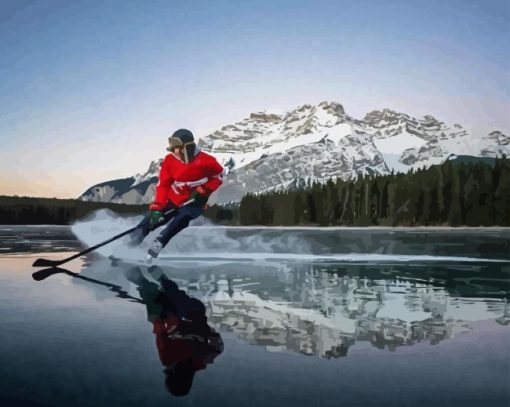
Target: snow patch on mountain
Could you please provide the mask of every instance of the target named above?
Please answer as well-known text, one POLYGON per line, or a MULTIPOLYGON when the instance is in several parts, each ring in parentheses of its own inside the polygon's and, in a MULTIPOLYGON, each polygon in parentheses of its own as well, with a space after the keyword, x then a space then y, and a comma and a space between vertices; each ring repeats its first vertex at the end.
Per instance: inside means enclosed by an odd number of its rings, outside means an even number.
POLYGON ((342 139, 348 136, 353 134, 353 130, 351 125, 347 123, 342 123, 335 126, 331 127, 327 133, 327 139, 332 141, 335 145, 338 145, 342 139))
POLYGON ((412 148, 419 148, 428 142, 424 139, 411 134, 405 132, 388 137, 384 138, 374 138, 374 143, 379 151, 384 154, 397 154, 401 155, 405 150, 412 148))
POLYGON ((402 154, 381 153, 384 160, 389 170, 394 172, 395 173, 404 173, 410 170, 410 166, 406 164, 401 161, 402 158, 402 154))

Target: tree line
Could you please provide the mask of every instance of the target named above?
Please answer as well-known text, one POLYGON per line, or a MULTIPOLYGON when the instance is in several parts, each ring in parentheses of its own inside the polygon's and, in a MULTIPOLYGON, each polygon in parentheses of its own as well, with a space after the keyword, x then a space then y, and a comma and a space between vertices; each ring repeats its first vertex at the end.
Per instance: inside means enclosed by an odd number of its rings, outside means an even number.
POLYGON ((370 226, 374 225, 387 226, 510 226, 510 160, 505 157, 493 159, 477 159, 473 157, 461 157, 454 160, 447 160, 442 164, 419 170, 382 176, 361 176, 352 181, 331 180, 324 184, 316 183, 306 190, 289 191, 258 195, 248 194, 242 200, 236 213, 231 216, 242 225, 269 225, 370 226))
MULTIPOLYGON (((258 195, 248 194, 239 203, 225 206, 213 205, 205 212, 205 216, 215 222, 228 225, 277 225, 286 226, 307 225, 332 226, 510 226, 510 159, 503 157, 494 159, 461 158, 447 161, 442 164, 419 170, 382 176, 361 176, 352 181, 331 180, 324 184, 315 183, 306 189, 258 195)), ((69 224, 73 221, 84 217, 95 210, 106 208, 121 214, 142 214, 148 210, 148 205, 131 205, 63 199, 0 196, 0 224, 69 224)))
POLYGON ((54 224, 65 225, 69 224, 73 221, 81 218, 96 210, 105 208, 121 214, 137 214, 142 213, 147 210, 147 205, 129 205, 109 203, 93 202, 88 202, 77 200, 65 199, 0 196, 0 224, 30 224, 34 225, 45 224, 54 224))

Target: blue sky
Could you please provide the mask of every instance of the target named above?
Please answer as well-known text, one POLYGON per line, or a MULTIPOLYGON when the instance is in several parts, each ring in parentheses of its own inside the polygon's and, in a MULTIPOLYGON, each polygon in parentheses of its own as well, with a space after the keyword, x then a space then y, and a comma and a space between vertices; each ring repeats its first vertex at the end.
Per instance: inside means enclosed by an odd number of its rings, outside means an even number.
POLYGON ((418 116, 431 114, 450 123, 460 123, 479 136, 494 129, 509 131, 510 83, 509 77, 510 1, 374 1, 146 1, 0 1, 0 194, 76 197, 94 183, 145 171, 151 160, 164 156, 167 136, 175 128, 188 127, 199 136, 246 117, 250 112, 271 109, 286 111, 301 104, 332 100, 342 103, 348 114, 362 118, 369 110, 390 108, 418 116))

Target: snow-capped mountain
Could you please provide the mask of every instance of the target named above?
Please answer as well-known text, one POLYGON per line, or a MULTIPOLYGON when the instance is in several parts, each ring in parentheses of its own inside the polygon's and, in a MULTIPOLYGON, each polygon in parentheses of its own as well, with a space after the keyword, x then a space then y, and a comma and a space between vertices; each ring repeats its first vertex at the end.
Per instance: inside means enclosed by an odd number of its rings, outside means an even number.
MULTIPOLYGON (((224 127, 198 140, 199 148, 215 156, 226 169, 221 194, 216 194, 215 202, 226 202, 239 200, 248 192, 256 193, 300 187, 315 182, 324 182, 332 178, 349 179, 361 174, 386 174, 393 170, 406 172, 411 169, 440 163, 452 154, 460 155, 493 156, 510 153, 510 138, 498 131, 476 138, 458 124, 450 126, 429 115, 421 119, 386 109, 369 113, 362 119, 354 119, 346 114, 342 105, 334 102, 323 102, 317 105, 303 105, 283 115, 270 112, 253 113, 247 118, 224 127)), ((147 172, 130 178, 106 182, 89 188, 80 198, 81 200, 132 203, 147 203, 151 201, 162 159, 151 162, 147 172)))

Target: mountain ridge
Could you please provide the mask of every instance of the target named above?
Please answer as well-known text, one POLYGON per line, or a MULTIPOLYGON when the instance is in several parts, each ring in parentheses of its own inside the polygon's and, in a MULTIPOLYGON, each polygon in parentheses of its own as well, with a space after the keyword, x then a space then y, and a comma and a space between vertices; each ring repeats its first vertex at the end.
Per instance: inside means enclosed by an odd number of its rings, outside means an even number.
MULTIPOLYGON (((222 203, 240 200, 246 192, 257 193, 295 188, 311 182, 325 182, 329 179, 339 178, 345 180, 355 177, 360 174, 389 174, 392 170, 401 172, 440 163, 452 154, 460 155, 493 156, 510 153, 510 138, 501 132, 496 130, 478 139, 466 131, 460 124, 448 125, 429 114, 420 119, 388 109, 370 111, 360 120, 347 115, 341 103, 324 101, 316 105, 306 104, 283 114, 268 112, 252 113, 245 119, 226 125, 198 140, 198 147, 216 157, 226 168, 221 194, 215 194, 213 202, 222 203)), ((162 158, 151 162, 147 171, 125 179, 108 181, 95 185, 85 191, 79 198, 85 201, 115 202, 140 204, 151 202, 162 158)))

